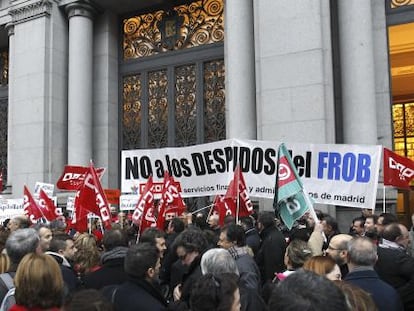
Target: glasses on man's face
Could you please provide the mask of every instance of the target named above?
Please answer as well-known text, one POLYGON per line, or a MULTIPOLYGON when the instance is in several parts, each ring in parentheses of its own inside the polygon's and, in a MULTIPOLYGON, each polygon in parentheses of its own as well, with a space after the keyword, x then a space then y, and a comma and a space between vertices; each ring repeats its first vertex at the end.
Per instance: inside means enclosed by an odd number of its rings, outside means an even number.
POLYGON ((342 251, 344 249, 335 248, 330 245, 328 246, 328 250, 338 251, 342 251))

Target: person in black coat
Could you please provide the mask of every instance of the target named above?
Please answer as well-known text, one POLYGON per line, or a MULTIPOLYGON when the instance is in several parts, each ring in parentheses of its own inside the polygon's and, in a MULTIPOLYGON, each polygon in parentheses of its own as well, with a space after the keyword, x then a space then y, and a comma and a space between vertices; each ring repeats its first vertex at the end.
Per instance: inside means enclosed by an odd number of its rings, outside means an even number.
POLYGON ((179 234, 174 243, 174 248, 180 261, 187 269, 182 278, 181 282, 174 288, 173 292, 174 304, 177 309, 184 309, 189 307, 189 301, 193 284, 202 276, 200 265, 201 257, 208 247, 208 243, 202 231, 196 228, 189 228, 179 234))
POLYGON ((54 258, 57 262, 61 270, 63 279, 68 290, 72 292, 79 288, 80 283, 74 270, 71 263, 75 254, 76 250, 73 239, 68 235, 63 233, 59 233, 54 235, 50 243, 49 251, 45 252, 54 258))
POLYGON ((260 212, 258 220, 258 225, 260 232, 260 236, 262 240, 260 248, 256 256, 256 261, 261 273, 261 279, 263 283, 270 281, 274 278, 275 272, 283 272, 285 269, 284 260, 284 256, 286 248, 286 241, 282 233, 277 228, 275 224, 274 212, 260 212))
POLYGON ((249 288, 246 284, 243 279, 240 278, 240 274, 235 260, 228 251, 218 248, 213 248, 204 253, 201 260, 201 270, 203 275, 210 273, 214 275, 226 275, 229 277, 233 275, 239 287, 240 293, 241 311, 263 311, 267 310, 266 305, 256 289, 249 288))
POLYGON ((257 230, 254 226, 254 221, 253 217, 249 216, 250 217, 245 217, 241 218, 241 225, 244 229, 245 231, 246 241, 246 245, 250 247, 252 250, 255 257, 260 247, 261 239, 260 241, 260 236, 257 230))
POLYGON ((125 271, 127 274, 127 281, 109 291, 102 290, 106 296, 114 305, 116 311, 133 311, 137 310, 144 311, 160 311, 167 310, 167 303, 155 284, 158 277, 160 266, 160 261, 159 252, 156 246, 146 243, 140 243, 130 247, 125 258, 125 271))
POLYGON ((373 299, 379 311, 401 311, 403 308, 400 298, 396 290, 392 286, 381 280, 373 268, 377 259, 377 247, 369 238, 365 237, 364 238, 358 237, 348 241, 348 262, 349 272, 344 280, 353 284, 369 293, 373 299))
POLYGON ((396 289, 400 296, 405 310, 414 310, 414 259, 406 253, 409 242, 409 234, 407 228, 403 225, 397 223, 393 223, 386 226, 382 234, 382 241, 378 248, 378 261, 376 262, 375 269, 381 279, 389 284, 396 289))
POLYGON ((104 252, 101 256, 101 268, 95 271, 85 275, 84 282, 85 288, 89 288, 100 289, 106 286, 114 284, 121 284, 127 280, 127 275, 124 270, 124 262, 128 247, 128 238, 125 232, 121 229, 113 229, 105 232, 103 239, 104 252))

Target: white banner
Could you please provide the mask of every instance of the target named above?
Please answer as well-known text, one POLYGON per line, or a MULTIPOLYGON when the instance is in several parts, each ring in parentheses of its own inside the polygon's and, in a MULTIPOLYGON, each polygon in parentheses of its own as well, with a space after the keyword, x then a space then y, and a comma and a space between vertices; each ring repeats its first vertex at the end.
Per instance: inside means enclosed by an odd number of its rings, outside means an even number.
POLYGON ((4 220, 9 219, 10 219, 16 216, 20 216, 24 215, 23 199, 0 199, 0 223, 4 222, 4 220))
MULTIPOLYGON (((165 169, 181 184, 183 197, 207 196, 225 193, 237 162, 240 164, 249 192, 250 197, 273 199, 276 174, 278 142, 242 140, 233 139, 186 147, 174 148, 128 150, 122 151, 121 162, 121 192, 126 193, 136 193, 141 184, 145 184, 149 176, 153 174, 154 182, 162 182, 165 169)), ((285 143, 292 155, 293 161, 297 168, 306 190, 316 203, 366 208, 374 208, 375 202, 382 148, 381 146, 359 145, 286 143, 285 143)))
POLYGON ((66 210, 69 211, 73 212, 74 210, 74 205, 75 197, 67 197, 67 201, 66 210))
POLYGON ((139 198, 140 196, 136 194, 129 194, 125 195, 121 195, 120 198, 120 211, 125 211, 134 210, 139 200, 139 198))
POLYGON ((34 197, 38 198, 40 194, 40 190, 42 189, 50 198, 53 197, 54 188, 54 184, 45 183, 41 182, 36 182, 35 187, 35 189, 33 195, 34 197))

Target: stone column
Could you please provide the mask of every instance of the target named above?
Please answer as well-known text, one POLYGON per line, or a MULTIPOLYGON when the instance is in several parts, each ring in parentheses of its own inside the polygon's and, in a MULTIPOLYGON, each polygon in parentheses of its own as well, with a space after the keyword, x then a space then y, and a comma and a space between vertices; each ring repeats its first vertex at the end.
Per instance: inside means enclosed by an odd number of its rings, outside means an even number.
POLYGON ((256 139, 257 134, 256 113, 256 102, 254 38, 253 0, 227 0, 225 3, 225 60, 226 80, 225 84, 226 90, 226 124, 227 138, 256 139))
POLYGON ((367 0, 362 1, 358 0, 349 0, 347 1, 338 1, 340 50, 342 89, 342 97, 344 133, 344 142, 351 144, 377 144, 377 119, 376 112, 375 79, 373 40, 374 35, 372 22, 371 1, 367 0))
POLYGON ((14 77, 15 72, 14 71, 15 46, 14 39, 14 23, 10 23, 6 25, 6 30, 8 31, 9 41, 9 59, 8 82, 8 103, 9 101, 8 110, 8 147, 7 154, 8 152, 7 167, 8 173, 7 180, 7 184, 10 185, 12 184, 13 176, 14 175, 9 172, 13 172, 13 157, 11 156, 13 153, 14 140, 13 133, 13 114, 12 110, 14 109, 14 105, 12 105, 13 101, 14 77))
POLYGON ((89 4, 82 4, 74 3, 69 5, 65 8, 69 19, 69 39, 68 94, 68 163, 72 165, 88 165, 90 159, 92 159, 92 128, 93 70, 93 18, 94 10, 89 4))

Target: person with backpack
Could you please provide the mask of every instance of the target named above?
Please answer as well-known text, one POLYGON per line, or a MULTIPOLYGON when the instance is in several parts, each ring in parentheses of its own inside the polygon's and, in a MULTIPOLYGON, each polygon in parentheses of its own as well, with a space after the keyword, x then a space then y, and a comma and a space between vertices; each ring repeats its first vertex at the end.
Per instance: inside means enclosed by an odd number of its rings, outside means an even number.
POLYGON ((0 302, 2 301, 10 289, 14 287, 13 279, 18 266, 21 260, 26 254, 33 253, 40 251, 39 247, 39 243, 40 239, 35 229, 30 228, 26 228, 24 229, 19 229, 11 233, 6 242, 5 249, 10 260, 10 266, 7 272, 0 274, 0 302))

